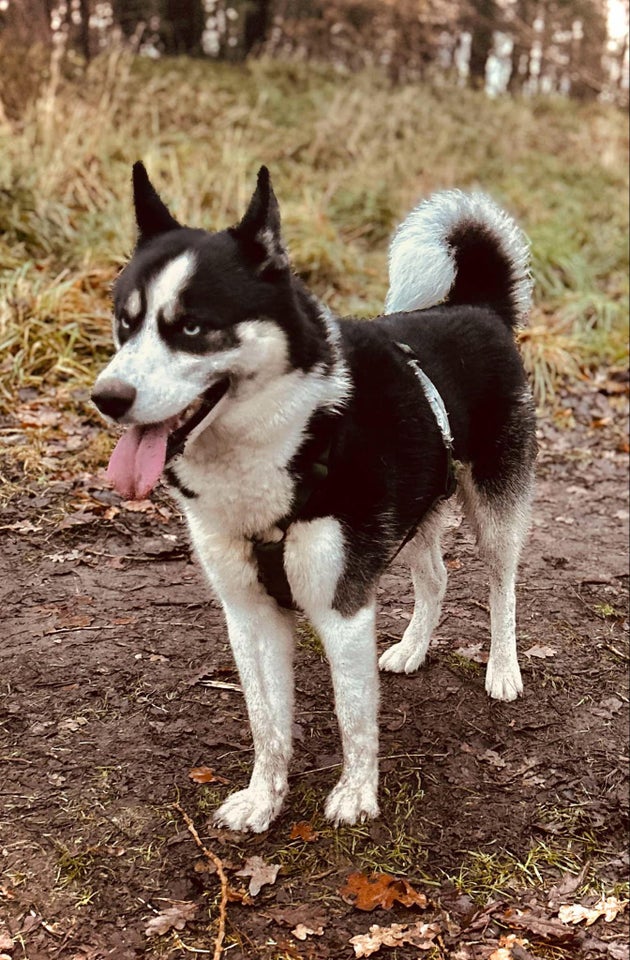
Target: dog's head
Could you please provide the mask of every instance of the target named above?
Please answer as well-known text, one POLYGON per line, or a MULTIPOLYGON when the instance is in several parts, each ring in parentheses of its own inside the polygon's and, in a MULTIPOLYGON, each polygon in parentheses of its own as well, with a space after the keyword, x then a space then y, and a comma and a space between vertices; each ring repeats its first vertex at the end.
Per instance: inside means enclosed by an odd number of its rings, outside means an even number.
POLYGON ((164 466, 167 448, 175 432, 180 443, 192 429, 207 425, 242 384, 255 386, 284 373, 290 366, 308 369, 316 359, 310 355, 308 338, 297 339, 295 311, 299 311, 287 253, 280 234, 280 213, 266 166, 259 170, 257 185, 245 215, 237 226, 215 233, 181 226, 158 196, 141 162, 133 167, 133 194, 138 233, 137 249, 114 285, 114 336, 117 352, 95 383, 91 400, 108 419, 133 427, 123 437, 110 462, 110 474, 119 490, 128 496, 146 495, 164 466))

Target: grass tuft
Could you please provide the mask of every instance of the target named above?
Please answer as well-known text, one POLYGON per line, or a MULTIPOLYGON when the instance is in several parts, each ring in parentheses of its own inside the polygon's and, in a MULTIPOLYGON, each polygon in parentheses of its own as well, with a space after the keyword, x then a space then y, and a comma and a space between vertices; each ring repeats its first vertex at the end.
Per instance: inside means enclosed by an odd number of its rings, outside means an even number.
POLYGON ((581 106, 559 99, 493 100, 469 90, 408 86, 391 88, 371 71, 342 78, 329 68, 257 60, 243 67, 180 58, 156 63, 115 50, 94 60, 80 81, 63 75, 55 58, 0 127, 0 410, 11 411, 18 389, 87 386, 109 351, 109 286, 134 244, 130 191, 130 164, 141 157, 179 219, 212 229, 234 223, 243 212, 261 162, 270 166, 283 213, 284 227, 296 270, 340 313, 369 317, 381 311, 387 284, 386 251, 390 233, 414 202, 434 189, 454 186, 486 189, 518 217, 532 240, 537 310, 521 344, 539 402, 546 402, 562 378, 579 376, 590 365, 627 359, 627 134, 623 116, 606 105, 581 106))

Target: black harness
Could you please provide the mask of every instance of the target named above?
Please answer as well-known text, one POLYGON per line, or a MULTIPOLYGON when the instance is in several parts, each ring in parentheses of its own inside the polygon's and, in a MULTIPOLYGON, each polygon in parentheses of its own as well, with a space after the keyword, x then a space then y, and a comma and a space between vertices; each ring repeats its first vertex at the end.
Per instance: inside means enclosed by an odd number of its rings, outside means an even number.
MULTIPOLYGON (((315 497, 328 475, 338 416, 318 414, 311 426, 309 438, 291 466, 299 476, 290 512, 278 521, 267 540, 252 539, 253 553, 257 564, 259 581, 282 608, 292 610, 296 609, 284 565, 284 554, 286 535, 289 528, 295 521, 307 519, 315 497)), ((447 465, 443 492, 438 495, 429 509, 452 496, 456 486, 456 477, 453 456, 453 442, 446 409, 440 394, 421 368, 418 358, 407 344, 395 342, 395 346, 399 348, 418 379, 424 394, 436 419, 447 452, 447 465)), ((421 516, 410 528, 393 555, 388 559, 387 566, 391 563, 416 533, 420 522, 421 516)))

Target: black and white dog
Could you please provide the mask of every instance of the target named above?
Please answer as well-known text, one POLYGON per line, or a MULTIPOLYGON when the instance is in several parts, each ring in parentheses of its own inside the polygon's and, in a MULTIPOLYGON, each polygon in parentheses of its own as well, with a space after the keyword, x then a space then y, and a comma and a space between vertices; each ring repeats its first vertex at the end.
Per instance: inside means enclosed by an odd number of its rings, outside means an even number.
POLYGON ((335 318, 292 272, 281 234, 278 204, 264 166, 245 216, 237 226, 215 233, 181 226, 169 213, 139 162, 133 172, 138 248, 114 285, 116 354, 97 380, 91 398, 105 416, 128 427, 112 455, 108 474, 125 498, 144 498, 163 472, 186 516, 196 553, 225 611, 229 636, 245 693, 256 753, 250 786, 231 795, 218 810, 216 820, 234 830, 264 831, 279 811, 287 791, 293 712, 293 606, 304 612, 319 633, 330 663, 344 756, 343 772, 326 803, 326 816, 339 825, 377 815, 378 687, 374 599, 379 578, 398 550, 411 567, 416 607, 402 639, 380 657, 380 669, 408 673, 421 666, 439 616, 447 579, 440 549, 445 497, 455 483, 490 573, 491 635, 485 690, 495 699, 513 701, 522 691, 515 640, 515 574, 529 516, 536 443, 533 403, 512 331, 527 317, 531 293, 527 242, 513 221, 483 194, 438 193, 412 211, 392 239, 386 315, 369 322, 335 318))

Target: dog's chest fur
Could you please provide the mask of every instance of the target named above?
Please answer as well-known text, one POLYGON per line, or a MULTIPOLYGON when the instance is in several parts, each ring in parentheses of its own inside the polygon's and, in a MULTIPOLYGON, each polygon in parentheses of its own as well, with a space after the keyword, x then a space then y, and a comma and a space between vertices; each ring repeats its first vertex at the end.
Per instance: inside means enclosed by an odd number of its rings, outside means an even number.
POLYGON ((242 385, 240 398, 234 400, 216 425, 210 427, 187 447, 184 455, 176 460, 172 467, 179 481, 193 496, 186 496, 175 490, 193 532, 200 531, 232 537, 265 538, 279 520, 289 513, 294 496, 296 480, 291 464, 307 434, 309 421, 317 409, 341 403, 347 390, 346 378, 315 371, 306 374, 295 369, 257 390, 253 384, 242 385))

